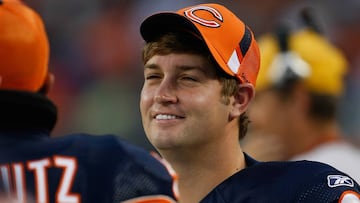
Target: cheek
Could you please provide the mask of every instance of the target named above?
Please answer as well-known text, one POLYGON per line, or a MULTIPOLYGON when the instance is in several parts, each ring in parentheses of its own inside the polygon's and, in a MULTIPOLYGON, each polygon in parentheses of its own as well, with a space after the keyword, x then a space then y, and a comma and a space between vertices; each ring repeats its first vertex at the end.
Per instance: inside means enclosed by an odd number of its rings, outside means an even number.
POLYGON ((224 104, 218 94, 212 94, 212 93, 207 95, 203 94, 197 95, 192 95, 187 98, 192 98, 188 100, 188 101, 193 109, 193 112, 200 116, 201 115, 202 116, 202 120, 206 122, 210 122, 212 120, 218 120, 217 122, 221 121, 226 122, 228 121, 230 112, 230 108, 229 105, 224 104))
POLYGON ((146 110, 150 106, 152 101, 153 101, 153 95, 150 90, 149 92, 148 90, 143 88, 140 95, 140 110, 142 115, 144 115, 144 114, 146 110))

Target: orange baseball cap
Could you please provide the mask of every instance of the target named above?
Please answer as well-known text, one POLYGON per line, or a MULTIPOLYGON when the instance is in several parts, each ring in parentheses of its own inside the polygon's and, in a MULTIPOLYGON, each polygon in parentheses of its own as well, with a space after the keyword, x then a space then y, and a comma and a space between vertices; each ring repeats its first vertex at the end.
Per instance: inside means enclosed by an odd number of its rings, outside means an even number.
POLYGON ((255 86, 260 64, 260 58, 258 45, 250 28, 243 23, 236 15, 223 6, 218 4, 201 4, 181 9, 176 12, 163 12, 151 15, 143 21, 140 27, 140 33, 145 41, 149 42, 154 40, 163 33, 167 31, 177 29, 188 30, 201 36, 213 56, 221 68, 228 74, 235 77, 244 83, 250 83, 255 86))
POLYGON ((47 76, 48 71, 49 51, 49 45, 47 36, 42 19, 40 17, 37 13, 19 0, 0 0, 0 77, 1 81, 0 85, 0 89, 12 90, 31 91, 36 92, 41 88, 47 76))

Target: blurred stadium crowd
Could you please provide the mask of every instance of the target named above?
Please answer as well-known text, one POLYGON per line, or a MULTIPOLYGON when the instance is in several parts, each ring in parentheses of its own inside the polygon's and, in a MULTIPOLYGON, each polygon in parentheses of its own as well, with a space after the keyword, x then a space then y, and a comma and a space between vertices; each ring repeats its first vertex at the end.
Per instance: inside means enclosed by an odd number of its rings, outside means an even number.
MULTIPOLYGON (((52 136, 59 136, 65 133, 77 132, 82 131, 96 134, 115 133, 130 141, 150 149, 150 145, 146 140, 142 128, 140 114, 138 108, 140 90, 142 83, 141 46, 143 42, 138 31, 141 20, 156 11, 163 10, 174 10, 189 5, 205 2, 198 0, 191 1, 159 0, 148 1, 144 0, 33 0, 23 0, 30 6, 39 12, 44 19, 49 37, 51 48, 50 70, 56 74, 55 86, 50 95, 59 108, 59 121, 52 136)), ((339 118, 344 134, 356 140, 360 140, 360 13, 360 0, 354 0, 285 0, 263 1, 259 0, 227 1, 216 1, 233 9, 237 15, 250 25, 257 36, 272 30, 280 20, 288 20, 294 22, 295 27, 297 22, 296 11, 305 6, 310 6, 314 8, 317 19, 325 35, 337 46, 343 50, 349 62, 349 71, 346 77, 346 89, 341 100, 342 105, 339 118)))

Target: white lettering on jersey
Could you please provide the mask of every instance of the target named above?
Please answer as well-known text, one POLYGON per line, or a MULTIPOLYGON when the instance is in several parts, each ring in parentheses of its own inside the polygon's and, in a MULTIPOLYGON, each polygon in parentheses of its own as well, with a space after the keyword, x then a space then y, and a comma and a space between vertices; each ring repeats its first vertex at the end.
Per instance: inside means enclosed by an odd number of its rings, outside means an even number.
POLYGON ((6 194, 13 196, 17 202, 21 203, 26 202, 27 198, 25 173, 26 170, 33 172, 34 176, 35 196, 36 203, 49 203, 48 178, 48 168, 61 168, 63 172, 61 176, 55 197, 56 202, 60 203, 77 203, 81 202, 80 194, 71 193, 71 189, 73 184, 78 167, 77 159, 75 157, 55 156, 53 157, 49 157, 39 160, 30 160, 25 163, 11 163, 3 165, 0 165, 0 187, 4 188, 6 194))
POLYGON ((11 185, 10 176, 9 172, 10 174, 9 167, 6 165, 1 165, 0 168, 1 178, 4 189, 6 193, 10 193, 10 192, 11 185))
POLYGON ((350 177, 341 175, 328 175, 327 179, 328 181, 328 186, 331 187, 345 186, 354 187, 354 182, 350 177))
POLYGON ((16 164, 12 164, 12 168, 15 180, 15 188, 17 196, 17 200, 19 203, 23 203, 26 202, 25 185, 25 177, 24 167, 22 163, 14 163, 16 164))
POLYGON ((75 203, 81 202, 80 201, 80 195, 70 194, 70 190, 73 183, 74 177, 76 173, 77 169, 77 163, 75 158, 58 156, 54 156, 54 163, 56 167, 63 168, 64 172, 61 178, 60 184, 57 193, 56 197, 58 202, 75 203))
POLYGON ((33 161, 29 161, 27 164, 29 169, 34 171, 35 183, 37 187, 36 188, 36 197, 37 201, 43 203, 47 203, 48 201, 48 192, 47 187, 48 189, 47 180, 47 172, 46 168, 49 168, 50 166, 50 161, 49 157, 44 159, 33 161))

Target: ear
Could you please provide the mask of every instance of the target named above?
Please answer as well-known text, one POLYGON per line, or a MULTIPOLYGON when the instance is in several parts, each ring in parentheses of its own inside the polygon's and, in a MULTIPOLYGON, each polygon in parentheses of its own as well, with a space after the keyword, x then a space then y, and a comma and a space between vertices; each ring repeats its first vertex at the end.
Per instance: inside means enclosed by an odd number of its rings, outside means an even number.
POLYGON ((53 86, 55 81, 55 77, 54 74, 53 74, 49 72, 47 75, 43 85, 38 92, 45 95, 49 93, 51 90, 53 86))
POLYGON ((231 108, 232 108, 229 115, 231 120, 237 117, 241 117, 239 116, 244 113, 247 110, 250 103, 253 98, 254 98, 255 94, 255 89, 253 85, 248 83, 246 84, 239 84, 239 88, 237 93, 234 96, 232 101, 231 102, 231 108))

